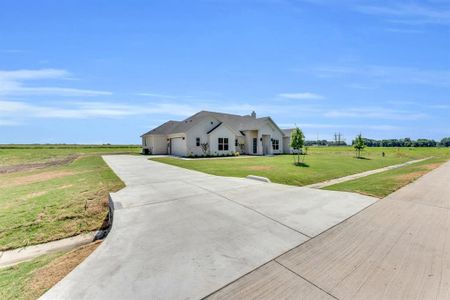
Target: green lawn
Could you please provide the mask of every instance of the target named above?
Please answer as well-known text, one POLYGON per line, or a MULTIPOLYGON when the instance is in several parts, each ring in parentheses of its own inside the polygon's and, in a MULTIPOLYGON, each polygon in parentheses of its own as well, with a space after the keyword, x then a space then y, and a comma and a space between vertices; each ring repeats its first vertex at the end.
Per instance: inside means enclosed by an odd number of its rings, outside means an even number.
POLYGON ((17 166, 17 163, 39 163, 48 159, 61 158, 77 155, 76 159, 68 163, 36 169, 32 168, 14 172, 0 174, 0 251, 54 240, 72 236, 80 233, 100 229, 108 211, 107 206, 108 192, 119 190, 124 186, 120 179, 113 173, 99 155, 105 153, 138 153, 140 148, 102 148, 88 148, 78 147, 70 149, 41 149, 33 147, 18 149, 0 149, 1 161, 0 165, 17 166))
POLYGON ((267 177, 272 181, 278 183, 301 186, 323 181, 390 165, 402 163, 407 161, 431 156, 444 157, 450 158, 450 148, 367 148, 363 153, 364 159, 356 159, 354 151, 351 147, 309 147, 305 162, 306 166, 294 166, 292 155, 283 155, 268 157, 258 157, 202 160, 185 160, 174 158, 153 158, 152 160, 199 171, 215 175, 239 177, 244 177, 250 174, 267 177), (382 158, 382 152, 385 152, 386 156, 382 158))
POLYGON ((142 148, 132 145, 116 146, 76 145, 0 145, 0 167, 22 164, 47 162, 52 160, 64 158, 73 155, 98 155, 112 153, 139 153, 142 148))
MULTIPOLYGON (((120 190, 125 184, 113 173, 100 156, 104 154, 124 153, 135 154, 140 153, 140 148, 135 146, 98 146, 56 145, 37 146, 33 145, 0 145, 0 251, 54 240, 76 235, 83 232, 100 229, 108 211, 107 204, 108 192, 120 190)), ((95 245, 81 248, 66 254, 61 253, 44 255, 12 267, 0 269, 0 299, 35 299, 68 273, 94 249, 95 245)))
POLYGON ((0 299, 5 300, 29 300, 38 298, 50 288, 64 277, 80 263, 91 253, 96 249, 99 243, 95 242, 70 251, 47 254, 42 255, 29 261, 23 262, 16 265, 0 269, 0 299))
POLYGON ((326 187, 323 189, 331 190, 355 192, 380 198, 384 197, 404 186, 412 182, 423 175, 437 167, 444 162, 448 160, 448 157, 438 157, 435 158, 400 168, 372 175, 358 179, 326 187))
POLYGON ((53 253, 55 254, 43 255, 32 260, 10 267, 0 269, 0 299, 10 300, 17 299, 35 299, 40 296, 35 294, 35 298, 28 294, 31 292, 25 288, 35 272, 41 268, 47 265, 52 261, 61 255, 61 253, 53 253))

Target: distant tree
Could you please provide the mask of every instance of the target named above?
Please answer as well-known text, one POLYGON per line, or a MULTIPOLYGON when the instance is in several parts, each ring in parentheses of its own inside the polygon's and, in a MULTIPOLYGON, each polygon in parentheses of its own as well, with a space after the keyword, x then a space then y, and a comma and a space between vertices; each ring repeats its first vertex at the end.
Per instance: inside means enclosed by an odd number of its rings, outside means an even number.
POLYGON ((450 137, 445 137, 447 138, 443 138, 440 143, 441 146, 446 147, 450 147, 450 137))
POLYGON ((359 134, 355 139, 353 144, 356 151, 357 157, 357 158, 361 158, 361 152, 365 147, 364 139, 363 138, 361 134, 359 134))
POLYGON ((412 142, 410 138, 405 138, 403 141, 403 146, 406 147, 410 147, 412 146, 412 142))
POLYGON ((205 156, 206 156, 209 148, 209 144, 207 143, 201 143, 200 145, 203 153, 204 155, 205 156))
POLYGON ((304 135, 301 129, 297 127, 291 131, 291 142, 290 147, 297 151, 297 160, 296 164, 299 165, 300 163, 300 155, 302 154, 301 152, 304 145, 305 139, 304 135))

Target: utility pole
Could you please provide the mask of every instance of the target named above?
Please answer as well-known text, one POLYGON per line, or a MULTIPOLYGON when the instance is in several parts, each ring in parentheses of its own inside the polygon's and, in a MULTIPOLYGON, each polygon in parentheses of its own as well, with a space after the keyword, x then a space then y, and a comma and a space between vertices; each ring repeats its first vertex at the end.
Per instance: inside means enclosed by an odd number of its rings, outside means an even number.
POLYGON ((343 137, 341 133, 339 132, 340 133, 335 133, 334 135, 334 139, 335 145, 339 146, 341 143, 341 137, 343 137))

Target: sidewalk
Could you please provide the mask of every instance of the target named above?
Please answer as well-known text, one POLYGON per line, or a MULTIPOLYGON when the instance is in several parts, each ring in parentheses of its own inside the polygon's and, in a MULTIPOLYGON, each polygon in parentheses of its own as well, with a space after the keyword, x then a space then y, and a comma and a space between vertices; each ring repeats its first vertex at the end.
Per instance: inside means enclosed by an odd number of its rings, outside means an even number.
POLYGON ((371 175, 391 170, 399 168, 413 164, 430 159, 433 157, 428 157, 426 158, 409 161, 401 164, 393 165, 373 170, 366 171, 361 173, 354 174, 347 176, 339 178, 329 180, 322 182, 316 183, 309 185, 303 187, 320 189, 329 186, 344 182, 353 180, 371 175))

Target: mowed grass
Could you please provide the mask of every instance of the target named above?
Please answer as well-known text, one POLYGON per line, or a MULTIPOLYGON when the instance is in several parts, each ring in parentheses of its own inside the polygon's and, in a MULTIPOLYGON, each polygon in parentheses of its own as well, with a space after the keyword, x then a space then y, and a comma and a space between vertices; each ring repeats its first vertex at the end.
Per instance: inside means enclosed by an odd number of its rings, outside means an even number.
POLYGON ((326 187, 324 189, 330 190, 354 192, 380 198, 383 198, 399 189, 400 188, 414 181, 420 177, 436 168, 448 160, 448 157, 438 157, 432 159, 416 163, 411 165, 388 171, 372 175, 358 179, 326 187))
POLYGON ((139 153, 142 148, 133 145, 117 146, 67 145, 38 145, 40 146, 32 145, 0 145, 0 167, 10 166, 20 164, 39 163, 43 163, 75 155, 96 155, 118 153, 139 153))
POLYGON ((39 269, 47 265, 52 261, 61 255, 61 253, 53 253, 55 254, 43 255, 32 260, 10 267, 0 269, 0 299, 37 299, 39 296, 32 297, 25 288, 35 272, 39 269))
POLYGON ((432 156, 450 158, 450 148, 367 148, 363 153, 364 159, 356 159, 354 149, 350 147, 309 147, 305 160, 305 166, 295 166, 293 155, 282 155, 267 157, 232 158, 226 159, 205 159, 185 160, 174 158, 152 158, 152 160, 202 172, 210 174, 223 176, 244 177, 248 175, 264 176, 277 183, 301 186, 341 177, 365 171, 401 163, 412 160, 432 156), (384 158, 382 152, 386 153, 384 158))
POLYGON ((70 156, 78 156, 70 162, 43 168, 31 168, 20 171, 0 174, 0 251, 15 248, 41 243, 73 236, 85 232, 100 229, 106 217, 108 211, 107 206, 108 192, 120 190, 124 185, 105 163, 99 154, 108 153, 137 153, 140 149, 136 147, 130 149, 118 148, 80 148, 67 149, 34 148, 22 149, 0 149, 3 161, 10 166, 21 166, 16 164, 11 164, 9 160, 24 164, 37 163, 57 157, 62 158, 70 156))
POLYGON ((18 299, 22 300, 37 299, 50 288, 59 281, 87 257, 91 252, 95 250, 99 243, 95 242, 78 248, 68 252, 61 252, 42 255, 30 261, 27 261, 13 266, 0 269, 0 299, 9 300, 18 299))

